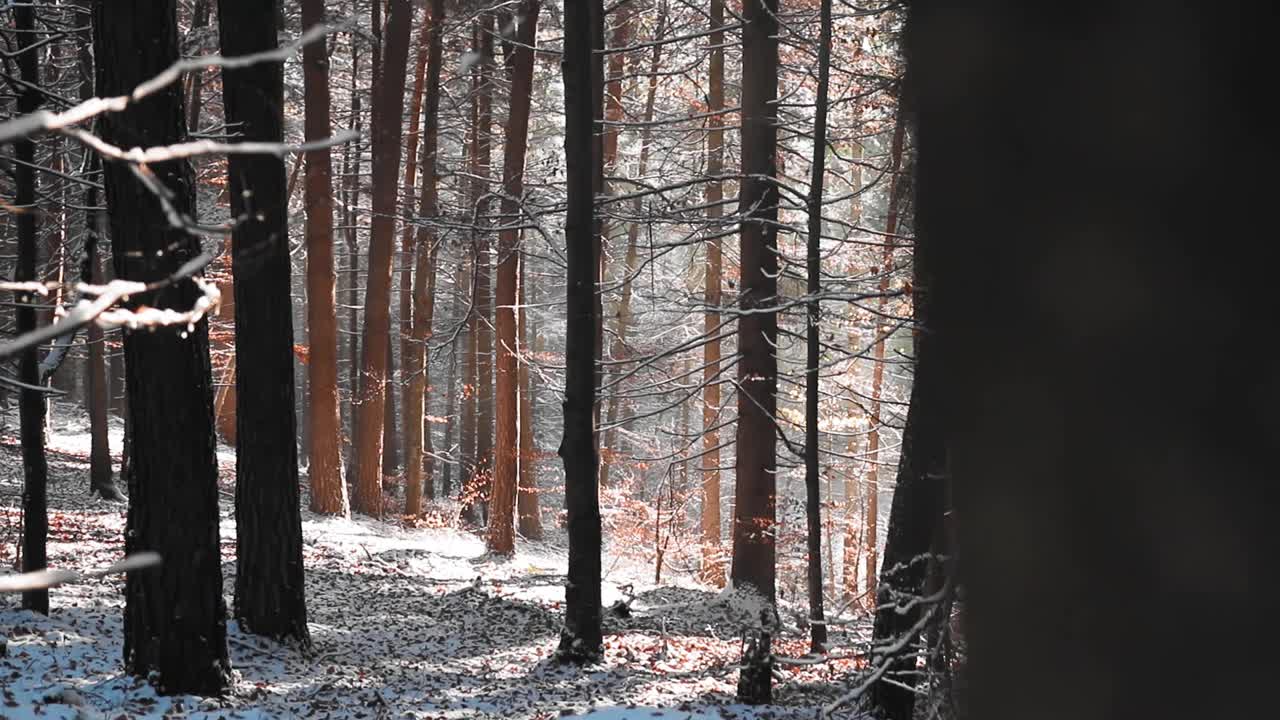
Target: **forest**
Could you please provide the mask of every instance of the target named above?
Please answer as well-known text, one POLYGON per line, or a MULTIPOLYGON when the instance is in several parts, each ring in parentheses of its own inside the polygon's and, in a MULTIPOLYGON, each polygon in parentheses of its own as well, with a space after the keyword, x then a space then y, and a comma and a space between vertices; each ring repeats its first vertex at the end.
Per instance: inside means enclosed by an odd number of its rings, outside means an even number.
POLYGON ((1274 668, 1275 536, 1278 367, 1253 347, 1278 312, 1267 252, 1233 239, 1270 236, 1260 217, 1261 112, 1246 87, 1261 67, 1259 22, 1247 5, 1120 2, 1054 12, 987 0, 255 0, 25 0, 0 11, 0 718, 832 718, 902 720, 1268 716, 1254 707, 1274 668))

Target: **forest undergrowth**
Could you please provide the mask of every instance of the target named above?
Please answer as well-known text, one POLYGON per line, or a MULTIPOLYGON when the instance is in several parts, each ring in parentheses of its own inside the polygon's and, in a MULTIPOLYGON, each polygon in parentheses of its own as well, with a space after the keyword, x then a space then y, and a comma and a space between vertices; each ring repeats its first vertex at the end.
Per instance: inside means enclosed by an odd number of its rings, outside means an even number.
MULTIPOLYGON (((246 634, 228 619, 228 635, 236 678, 231 692, 221 698, 159 697, 144 680, 125 675, 121 661, 123 579, 119 576, 54 589, 48 618, 17 609, 17 595, 0 599, 0 717, 89 718, 180 717, 207 718, 439 718, 462 717, 546 718, 588 714, 596 717, 811 718, 856 669, 852 660, 778 667, 775 705, 752 708, 732 703, 744 630, 757 610, 741 597, 704 586, 686 576, 669 574, 655 587, 652 568, 605 548, 605 605, 627 604, 627 612, 606 611, 605 661, 584 671, 552 664, 562 613, 566 538, 551 522, 543 542, 520 541, 512 559, 498 559, 485 553, 483 538, 463 528, 439 523, 324 518, 305 512, 303 532, 311 647, 308 651, 246 634)), ((106 566, 121 557, 126 506, 88 497, 88 430, 73 417, 50 431, 50 567, 76 569, 106 566)), ((20 525, 21 461, 11 422, 0 435, 0 564, 11 569, 20 525)), ((235 575, 234 520, 231 512, 234 483, 234 452, 224 447, 219 451, 224 595, 230 606, 235 575)), ((807 635, 789 621, 775 639, 775 654, 796 657, 807 652, 807 635)), ((856 623, 839 627, 837 645, 856 644, 869 629, 856 623)), ((456 507, 436 506, 436 517, 457 517, 456 507)))

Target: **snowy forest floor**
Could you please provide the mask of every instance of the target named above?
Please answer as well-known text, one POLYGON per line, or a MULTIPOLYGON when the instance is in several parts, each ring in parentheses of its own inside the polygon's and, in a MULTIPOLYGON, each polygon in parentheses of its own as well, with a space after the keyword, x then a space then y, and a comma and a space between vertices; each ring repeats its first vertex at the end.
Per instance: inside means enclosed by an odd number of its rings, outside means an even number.
MULTIPOLYGON (((551 718, 566 715, 606 718, 813 718, 819 706, 840 694, 856 670, 849 660, 777 668, 774 706, 752 708, 733 704, 742 631, 755 611, 734 597, 678 576, 662 587, 652 585, 652 570, 606 556, 605 604, 630 596, 632 615, 624 620, 606 612, 605 662, 586 669, 562 668, 548 660, 556 646, 561 620, 566 551, 563 531, 550 527, 548 540, 520 543, 513 559, 487 556, 480 536, 454 527, 412 528, 399 521, 323 518, 304 511, 303 528, 312 650, 304 651, 241 632, 233 621, 228 622, 229 649, 236 673, 233 688, 222 698, 160 697, 143 681, 125 674, 121 663, 123 577, 115 577, 52 589, 50 618, 17 609, 18 595, 0 597, 0 718, 111 718, 162 717, 223 718, 551 718)), ((125 506, 88 497, 88 429, 69 407, 49 434, 50 566, 71 569, 102 568, 121 557, 125 506)), ((12 571, 20 535, 22 464, 12 414, 0 432, 0 573, 12 571)), ((224 592, 229 608, 235 574, 234 451, 220 447, 224 592)), ((808 643, 799 627, 790 622, 773 647, 777 655, 804 655, 808 643)), ((836 645, 849 646, 864 638, 864 624, 842 625, 836 645)), ((113 426, 113 450, 120 448, 119 424, 113 426)))

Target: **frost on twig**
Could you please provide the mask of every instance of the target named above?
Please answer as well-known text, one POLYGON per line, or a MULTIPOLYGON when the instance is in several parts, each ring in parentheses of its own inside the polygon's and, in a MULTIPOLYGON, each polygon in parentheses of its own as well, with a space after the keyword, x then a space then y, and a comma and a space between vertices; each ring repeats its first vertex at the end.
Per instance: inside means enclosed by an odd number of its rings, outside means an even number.
MULTIPOLYGON (((117 279, 103 285, 79 284, 74 287, 83 298, 68 311, 62 313, 56 322, 0 345, 0 359, 10 357, 29 348, 77 331, 93 322, 104 329, 125 328, 132 330, 184 326, 189 333, 199 321, 216 310, 220 303, 221 293, 216 285, 196 276, 212 259, 211 255, 203 254, 186 263, 170 276, 157 282, 145 283, 117 279), (193 282, 200 293, 190 309, 179 310, 144 307, 130 309, 115 307, 132 296, 161 289, 182 281, 193 282)), ((46 294, 50 286, 42 283, 0 283, 0 291, 46 294)))
POLYGON ((47 569, 9 576, 0 576, 0 594, 46 589, 65 584, 79 583, 88 580, 158 566, 161 562, 161 556, 155 552, 140 552, 129 556, 105 568, 79 572, 71 570, 47 569))

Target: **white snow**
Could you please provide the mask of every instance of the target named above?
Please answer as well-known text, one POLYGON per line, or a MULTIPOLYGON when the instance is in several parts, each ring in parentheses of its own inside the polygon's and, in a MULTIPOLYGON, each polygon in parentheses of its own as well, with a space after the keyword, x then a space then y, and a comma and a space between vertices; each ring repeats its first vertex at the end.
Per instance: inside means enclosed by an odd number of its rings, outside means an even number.
MULTIPOLYGON (((551 663, 562 620, 566 556, 564 536, 551 527, 546 542, 521 542, 511 560, 486 555, 481 537, 457 528, 416 528, 367 518, 329 519, 304 512, 303 530, 311 651, 304 651, 244 633, 233 620, 228 622, 229 650, 235 672, 234 685, 224 697, 160 696, 143 680, 126 675, 121 662, 123 576, 96 579, 51 590, 51 617, 16 609, 17 595, 0 597, 0 718, 379 718, 552 718, 564 715, 596 719, 813 718, 821 704, 838 695, 853 665, 835 663, 778 669, 777 706, 754 708, 733 704, 743 627, 757 622, 758 605, 741 594, 704 588, 688 577, 671 577, 676 586, 653 587, 651 567, 606 556, 605 606, 628 599, 633 616, 622 620, 607 612, 604 662, 584 670, 551 663)), ((50 434, 50 566, 77 569, 106 566, 120 558, 125 506, 87 498, 88 430, 75 413, 63 412, 69 419, 50 434)), ((11 428, 0 446, 0 564, 7 573, 13 564, 20 506, 21 466, 11 428)), ((235 569, 233 516, 234 452, 222 447, 224 595, 230 608, 235 569)), ((804 638, 784 632, 776 649, 803 655, 804 638)), ((112 441, 118 449, 120 426, 115 424, 112 441)))

